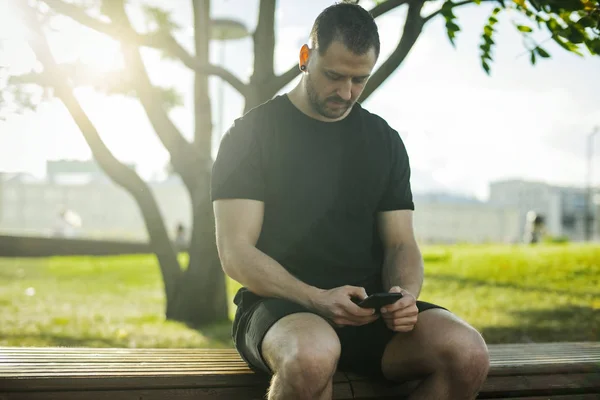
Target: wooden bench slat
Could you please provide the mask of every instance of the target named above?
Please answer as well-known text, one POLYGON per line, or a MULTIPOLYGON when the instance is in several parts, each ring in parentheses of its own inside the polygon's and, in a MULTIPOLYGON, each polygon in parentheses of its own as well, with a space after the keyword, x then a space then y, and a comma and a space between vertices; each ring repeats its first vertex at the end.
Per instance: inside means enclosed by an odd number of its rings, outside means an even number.
MULTIPOLYGON (((240 373, 253 374, 246 365, 217 364, 209 365, 188 365, 184 366, 174 365, 158 365, 128 366, 116 365, 104 368, 96 368, 84 365, 80 366, 67 364, 63 365, 54 365, 50 364, 25 368, 18 365, 14 367, 9 366, 0 368, 0 381, 12 377, 31 378, 47 376, 51 374, 68 377, 87 373, 105 377, 118 376, 129 373, 144 374, 149 376, 157 374, 177 374, 181 373, 192 374, 204 374, 211 371, 215 372, 240 373)), ((489 371, 491 376, 507 376, 525 374, 530 375, 552 373, 592 372, 598 370, 597 362, 587 362, 585 363, 555 364, 550 363, 533 365, 499 366, 489 371)))
MULTIPOLYGON (((509 393, 514 397, 538 395, 545 392, 549 394, 570 395, 591 392, 600 394, 600 372, 584 374, 561 374, 526 376, 500 377, 494 376, 488 377, 479 394, 478 399, 498 398, 500 393, 509 393)), ((413 382, 403 385, 393 385, 365 380, 351 382, 355 399, 388 399, 401 398, 408 395, 418 382, 413 382)))
MULTIPOLYGON (((242 392, 234 388, 228 388, 175 390, 169 389, 155 390, 107 391, 94 392, 93 398, 97 400, 162 400, 166 399, 183 400, 264 400, 266 388, 252 387, 242 392)), ((30 393, 10 393, 0 399, 4 400, 74 400, 87 399, 90 393, 86 391, 75 391, 71 392, 52 392, 30 393)), ((495 398, 499 400, 598 400, 598 394, 580 394, 575 396, 571 395, 545 396, 507 397, 495 398)), ((352 398, 351 388, 334 385, 334 400, 346 400, 352 398)))
MULTIPOLYGON (((26 368, 33 367, 37 365, 87 365, 97 367, 109 367, 113 365, 121 365, 125 366, 140 365, 150 365, 157 364, 177 366, 188 365, 196 365, 201 364, 205 365, 222 364, 230 365, 245 364, 240 358, 234 359, 206 359, 186 360, 172 359, 168 360, 164 359, 128 360, 122 361, 117 358, 99 360, 95 359, 86 360, 85 358, 67 359, 48 358, 22 361, 15 357, 7 359, 0 359, 0 370, 5 366, 22 366, 26 368)), ((520 359, 506 360, 508 361, 492 360, 489 364, 493 366, 534 365, 552 363, 557 364, 563 364, 589 362, 593 362, 598 360, 600 356, 583 355, 577 356, 559 358, 533 359, 528 360, 520 359)))
MULTIPOLYGON (((133 398, 147 400, 168 398, 179 399, 243 399, 250 398, 263 399, 268 379, 252 372, 233 349, 135 349, 85 348, 0 348, 0 400, 51 399, 109 399, 133 398), (253 398, 244 393, 252 393, 253 398)), ((556 400, 578 393, 592 394, 600 399, 600 342, 490 345, 491 369, 480 398, 514 398, 532 396, 556 400)), ((335 399, 393 398, 409 391, 417 382, 395 385, 374 382, 361 376, 338 372, 335 376, 335 399)))
POLYGON ((587 393, 591 392, 596 393, 600 393, 600 372, 594 372, 596 373, 531 375, 515 377, 495 376, 489 377, 484 384, 480 397, 483 398, 495 397, 494 394, 500 392, 510 393, 521 396, 540 394, 544 392, 551 394, 568 394, 587 393))
MULTIPOLYGON (((13 377, 10 381, 0 378, 0 400, 5 393, 24 392, 28 393, 50 391, 77 391, 83 388, 88 391, 119 390, 181 389, 186 390, 192 388, 203 389, 236 387, 245 388, 268 385, 265 377, 249 373, 229 373, 225 372, 217 374, 208 372, 204 374, 191 375, 187 373, 179 373, 171 372, 154 375, 143 374, 131 374, 120 376, 95 376, 83 373, 79 375, 66 377, 59 374, 50 374, 46 377, 23 378, 13 377)), ((344 373, 337 372, 334 376, 333 380, 335 384, 350 384, 344 373)))
MULTIPOLYGON (((234 362, 241 361, 240 356, 222 357, 212 357, 208 356, 204 357, 150 357, 146 356, 122 358, 118 356, 104 357, 97 357, 92 355, 70 356, 62 357, 58 356, 32 356, 22 357, 14 356, 6 357, 0 356, 0 362, 12 362, 16 361, 24 363, 35 363, 52 361, 63 362, 90 362, 88 363, 115 362, 125 363, 132 362, 172 362, 176 361, 187 362, 234 362)), ((600 354, 587 353, 585 354, 573 354, 558 356, 549 355, 544 357, 540 356, 531 357, 526 354, 516 357, 500 359, 492 356, 492 363, 537 362, 559 360, 573 360, 591 358, 598 358, 600 354)))
MULTIPOLYGON (((92 352, 97 354, 106 353, 113 354, 116 352, 123 354, 131 353, 136 355, 144 353, 154 354, 159 353, 169 353, 167 354, 181 353, 186 355, 193 354, 231 354, 235 352, 234 350, 229 348, 219 349, 177 348, 100 348, 72 347, 0 347, 0 354, 8 354, 12 352, 20 354, 27 353, 40 353, 45 354, 54 353, 63 354, 71 352, 71 353, 92 352)), ((549 351, 555 351, 568 352, 572 350, 585 350, 600 349, 600 342, 554 342, 556 343, 501 344, 489 345, 490 352, 496 355, 504 353, 520 354, 524 351, 530 353, 546 353, 549 351)))
MULTIPOLYGON (((239 400, 258 399, 263 400, 266 391, 266 387, 249 387, 241 391, 236 388, 192 389, 183 389, 127 390, 94 391, 92 398, 89 391, 80 390, 65 392, 21 392, 9 393, 1 397, 2 400, 77 400, 93 398, 95 400, 163 400, 167 399, 180 400, 239 400)), ((337 397, 337 399, 351 399, 351 393, 349 388, 343 388, 341 393, 347 393, 346 397, 337 397)), ((336 391, 339 390, 336 386, 336 391)))
MULTIPOLYGON (((138 400, 212 400, 264 400, 267 386, 261 386, 245 388, 241 391, 236 388, 181 389, 135 390, 129 390, 125 391, 121 390, 99 391, 93 393, 93 399, 98 400, 129 400, 133 399, 138 400)), ((70 392, 42 392, 34 393, 32 392, 10 393, 1 397, 2 400, 72 400, 89 399, 90 391, 79 390, 70 392)), ((334 384, 334 400, 343 400, 352 399, 352 391, 350 387, 347 383, 334 384)))
POLYGON ((553 396, 555 395, 547 396, 538 396, 530 397, 532 396, 520 397, 509 397, 495 398, 498 400, 598 400, 599 396, 598 394, 577 394, 575 395, 561 395, 553 396))
POLYGON ((125 376, 96 377, 83 373, 78 376, 50 375, 45 378, 38 377, 34 378, 14 378, 9 381, 0 378, 0 393, 25 392, 52 391, 75 391, 83 389, 90 391, 119 390, 180 389, 196 388, 200 389, 226 387, 250 387, 258 385, 265 385, 265 380, 260 377, 250 374, 235 374, 225 373, 219 374, 191 375, 184 373, 166 373, 159 376, 142 374, 133 374, 125 376))
POLYGON ((234 358, 176 358, 134 358, 120 359, 119 357, 103 358, 73 357, 67 357, 61 358, 57 356, 55 357, 45 357, 21 359, 17 357, 4 358, 0 357, 0 363, 8 363, 17 362, 21 364, 35 364, 56 362, 61 363, 79 363, 92 364, 115 363, 123 364, 138 363, 161 363, 165 364, 182 362, 183 363, 210 363, 215 362, 220 363, 233 363, 244 362, 240 357, 234 358))
MULTIPOLYGON (((17 352, 4 352, 0 347, 0 358, 18 357, 23 359, 30 358, 45 357, 49 358, 58 356, 67 358, 72 357, 93 357, 97 358, 112 357, 118 357, 122 359, 133 358, 214 358, 219 359, 238 358, 237 352, 233 349, 225 353, 203 353, 199 352, 179 353, 159 353, 135 352, 131 353, 107 352, 97 352, 92 349, 83 350, 78 352, 66 352, 61 354, 60 352, 49 352, 45 353, 41 352, 30 353, 25 351, 21 353, 17 352)), ((501 359, 522 358, 524 353, 534 357, 543 357, 552 356, 556 357, 567 356, 575 354, 600 354, 600 348, 591 348, 569 349, 569 351, 555 352, 542 352, 536 349, 536 352, 516 352, 512 353, 504 352, 497 352, 492 348, 489 352, 497 359, 501 359)))
POLYGON ((225 365, 212 367, 204 366, 200 366, 184 368, 174 368, 169 366, 150 368, 134 368, 116 367, 109 370, 89 368, 77 368, 72 366, 64 368, 54 368, 50 367, 45 369, 42 367, 34 369, 22 370, 11 372, 11 376, 16 377, 43 377, 52 374, 67 376, 78 376, 84 374, 102 376, 120 376, 130 374, 136 374, 157 375, 171 373, 178 374, 182 373, 191 374, 204 374, 208 372, 221 373, 230 373, 239 372, 248 373, 248 368, 244 367, 232 367, 225 365))

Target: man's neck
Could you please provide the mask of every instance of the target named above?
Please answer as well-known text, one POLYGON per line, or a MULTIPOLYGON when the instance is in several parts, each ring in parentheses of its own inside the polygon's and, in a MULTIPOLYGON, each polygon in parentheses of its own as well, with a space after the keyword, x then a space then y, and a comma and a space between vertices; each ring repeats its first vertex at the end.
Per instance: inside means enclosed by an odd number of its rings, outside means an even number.
POLYGON ((349 108, 347 112, 340 117, 336 119, 328 118, 318 113, 314 109, 311 105, 306 91, 303 86, 303 81, 300 81, 298 85, 289 92, 288 91, 287 95, 289 99, 295 107, 299 109, 304 114, 314 119, 325 122, 335 122, 339 121, 343 119, 350 113, 352 108, 349 108))

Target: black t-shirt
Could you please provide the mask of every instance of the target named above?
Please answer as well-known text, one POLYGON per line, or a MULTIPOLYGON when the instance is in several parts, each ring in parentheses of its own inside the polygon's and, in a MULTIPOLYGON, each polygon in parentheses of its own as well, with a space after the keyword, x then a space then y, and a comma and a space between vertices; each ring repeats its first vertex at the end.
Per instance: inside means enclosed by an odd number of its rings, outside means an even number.
POLYGON ((406 149, 399 135, 381 118, 355 104, 348 117, 336 122, 322 122, 308 116, 296 108, 286 95, 281 95, 253 109, 237 120, 223 138, 213 168, 211 195, 213 200, 231 198, 255 199, 264 202, 264 218, 257 248, 277 261, 293 275, 307 283, 325 289, 349 284, 358 285, 381 280, 382 251, 376 228, 377 212, 414 208, 410 183, 410 167, 406 149))

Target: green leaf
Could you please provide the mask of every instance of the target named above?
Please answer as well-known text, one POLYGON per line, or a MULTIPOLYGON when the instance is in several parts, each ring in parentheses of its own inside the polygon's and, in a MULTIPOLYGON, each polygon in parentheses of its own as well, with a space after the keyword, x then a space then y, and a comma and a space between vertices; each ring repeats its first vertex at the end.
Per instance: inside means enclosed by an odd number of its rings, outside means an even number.
POLYGON ((556 32, 561 29, 561 28, 557 20, 553 18, 550 18, 547 22, 546 20, 546 24, 548 28, 551 32, 556 32))
POLYGON ((586 38, 584 34, 576 28, 574 27, 569 27, 566 31, 565 29, 564 35, 560 35, 567 39, 572 43, 579 44, 584 42, 586 38))
POLYGON ((488 63, 484 60, 482 60, 482 66, 485 71, 487 75, 490 75, 490 67, 488 63))
POLYGON ((597 38, 593 40, 587 42, 586 45, 591 54, 596 55, 600 55, 600 38, 597 38))
POLYGON ((184 102, 183 100, 183 96, 173 88, 163 88, 161 87, 156 89, 158 89, 160 94, 160 99, 163 105, 167 110, 175 108, 181 106, 183 106, 184 102))
POLYGON ((453 32, 457 32, 460 31, 460 27, 456 24, 453 22, 448 22, 446 25, 447 29, 453 31, 453 32))
POLYGON ((550 58, 550 54, 542 48, 538 46, 535 50, 540 57, 545 58, 550 58))
POLYGON ((446 0, 442 5, 441 9, 443 14, 446 12, 451 11, 454 6, 454 3, 450 0, 446 0))
POLYGON ((452 7, 455 5, 451 0, 447 0, 449 1, 444 2, 441 8, 441 13, 444 18, 446 22, 446 29, 448 38, 452 45, 455 46, 455 41, 456 33, 462 29, 456 24, 456 16, 454 15, 452 7))
POLYGON ((529 27, 524 25, 519 25, 518 24, 517 29, 522 32, 526 32, 528 33, 533 31, 532 28, 529 27))
POLYGON ((170 32, 173 30, 177 30, 181 28, 178 24, 173 21, 171 17, 171 13, 160 8, 147 5, 144 5, 143 9, 148 25, 155 25, 154 29, 161 31, 165 31, 170 32))
POLYGON ((574 44, 567 41, 564 41, 564 39, 557 35, 553 35, 552 38, 554 41, 564 49, 570 52, 574 53, 578 55, 583 56, 583 54, 579 51, 578 46, 574 44))
POLYGON ((586 15, 578 20, 576 24, 580 26, 582 28, 590 28, 594 27, 598 24, 590 15, 586 15))
POLYGON ((34 92, 41 90, 39 87, 33 88, 29 85, 20 85, 11 87, 11 93, 13 98, 13 102, 17 105, 18 109, 21 111, 27 110, 36 111, 39 105, 39 101, 35 100, 40 97, 34 92))
POLYGON ((535 51, 531 51, 530 54, 530 60, 532 65, 535 65, 536 61, 536 55, 535 51))
POLYGON ((538 11, 542 11, 542 6, 537 2, 539 1, 531 0, 530 2, 533 8, 538 11))

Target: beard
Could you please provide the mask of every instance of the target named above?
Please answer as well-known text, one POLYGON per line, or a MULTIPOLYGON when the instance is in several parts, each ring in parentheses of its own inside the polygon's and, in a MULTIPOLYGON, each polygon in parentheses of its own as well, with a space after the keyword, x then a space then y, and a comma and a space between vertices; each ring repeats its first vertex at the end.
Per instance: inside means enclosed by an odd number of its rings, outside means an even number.
POLYGON ((314 111, 315 111, 320 115, 332 119, 336 119, 344 115, 351 106, 353 102, 344 100, 336 95, 324 98, 325 99, 320 98, 316 90, 315 85, 311 78, 310 73, 306 77, 307 79, 305 84, 309 102, 314 111), (339 106, 335 107, 330 106, 331 102, 339 103, 339 106))

